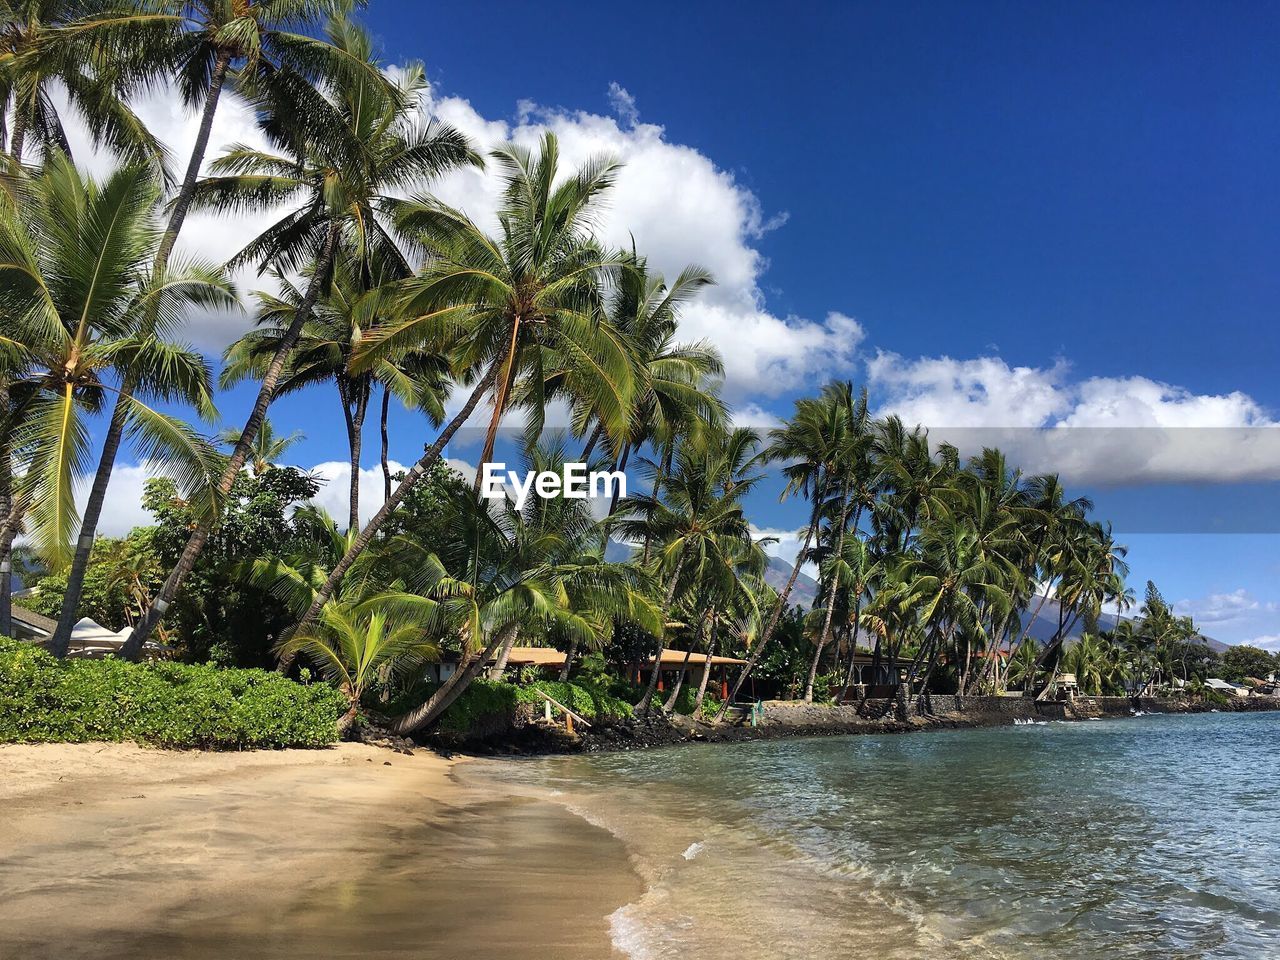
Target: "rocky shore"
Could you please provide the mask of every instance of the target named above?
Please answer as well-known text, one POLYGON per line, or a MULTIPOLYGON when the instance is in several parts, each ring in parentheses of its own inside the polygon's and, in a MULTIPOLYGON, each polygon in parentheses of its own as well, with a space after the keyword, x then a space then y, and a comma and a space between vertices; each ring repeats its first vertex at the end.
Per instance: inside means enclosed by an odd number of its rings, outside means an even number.
POLYGON ((1280 697, 1256 697, 1233 699, 1221 704, 1187 698, 1080 697, 1073 702, 1037 702, 1018 697, 934 695, 927 716, 913 716, 904 722, 896 719, 884 701, 870 701, 861 716, 856 707, 786 701, 766 701, 762 717, 754 727, 745 719, 715 725, 685 717, 650 716, 594 726, 569 734, 561 727, 547 726, 517 715, 501 733, 490 729, 484 738, 430 742, 436 746, 489 755, 518 754, 522 755, 633 750, 693 742, 712 743, 799 737, 915 732, 1010 725, 1016 721, 1079 720, 1128 717, 1140 714, 1267 711, 1280 710, 1280 697))

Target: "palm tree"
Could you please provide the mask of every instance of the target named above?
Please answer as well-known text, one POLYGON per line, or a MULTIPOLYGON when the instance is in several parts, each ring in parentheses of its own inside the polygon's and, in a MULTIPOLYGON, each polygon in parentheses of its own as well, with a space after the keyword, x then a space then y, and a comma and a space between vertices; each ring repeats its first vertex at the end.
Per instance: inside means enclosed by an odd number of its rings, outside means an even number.
MULTIPOLYGON (((608 301, 607 314, 634 357, 638 381, 632 415, 623 435, 609 434, 605 417, 591 405, 591 391, 572 383, 573 369, 549 370, 540 384, 530 383, 529 390, 541 390, 548 399, 562 392, 567 394, 572 411, 572 426, 578 435, 590 434, 582 455, 585 460, 602 438, 606 438, 618 469, 624 469, 630 453, 651 442, 661 465, 656 480, 659 485, 670 466, 675 445, 683 436, 711 436, 722 429, 725 416, 723 400, 706 385, 724 372, 718 352, 707 342, 682 343, 675 340, 680 307, 713 281, 708 272, 697 266, 687 266, 669 287, 661 275, 650 273, 646 262, 633 252, 624 256, 624 268, 616 275, 613 295, 608 301)), ((526 430, 535 430, 541 427, 541 419, 531 417, 526 430)))
POLYGON ((451 347, 454 368, 473 386, 466 401, 362 530, 299 626, 315 616, 348 567, 366 549, 392 512, 441 454, 445 446, 492 388, 496 391, 481 463, 490 459, 496 434, 522 372, 539 381, 550 357, 555 364, 587 371, 573 380, 597 395, 592 405, 620 430, 631 414, 635 383, 634 364, 623 341, 600 310, 599 283, 618 268, 618 257, 603 253, 590 237, 589 225, 594 206, 612 183, 618 164, 596 159, 557 185, 559 150, 555 136, 547 134, 536 157, 512 145, 492 153, 504 173, 504 203, 498 214, 502 240, 491 239, 461 212, 421 196, 400 208, 398 224, 431 254, 421 273, 406 283, 400 318, 377 330, 351 368, 356 372, 411 350, 451 347))
POLYGON ((154 163, 158 171, 163 166, 164 150, 128 106, 127 95, 132 85, 120 72, 118 61, 104 51, 71 42, 89 7, 78 0, 0 0, 0 143, 5 139, 5 124, 11 115, 13 124, 7 152, 16 161, 21 162, 28 140, 35 140, 41 148, 70 154, 70 146, 55 101, 60 92, 85 122, 96 145, 106 145, 125 160, 154 163))
MULTIPOLYGON (((650 493, 631 494, 620 503, 617 513, 609 520, 609 527, 627 541, 635 543, 647 537, 659 546, 655 557, 657 572, 665 584, 661 610, 663 625, 668 620, 679 588, 695 582, 708 570, 721 570, 735 566, 738 545, 751 543, 750 526, 742 509, 742 500, 762 477, 754 472, 755 458, 739 459, 726 452, 754 448, 759 441, 754 432, 740 427, 718 452, 702 449, 700 445, 684 445, 677 451, 675 466, 659 498, 650 493)), ((658 630, 658 648, 646 690, 635 706, 642 715, 648 715, 656 688, 665 644, 665 629, 658 630)))
POLYGON ((324 676, 346 696, 350 707, 338 722, 339 737, 346 737, 358 721, 360 703, 365 692, 375 680, 418 672, 425 661, 438 659, 439 647, 423 635, 429 619, 413 605, 404 603, 405 595, 394 592, 374 596, 358 603, 341 600, 329 600, 314 630, 296 634, 282 646, 281 652, 304 656, 319 666, 324 676))
MULTIPOLYGON (((350 3, 327 0, 261 0, 252 4, 166 0, 147 0, 76 19, 59 28, 49 47, 70 63, 95 63, 128 85, 147 84, 171 69, 177 72, 183 97, 189 105, 203 103, 201 122, 182 183, 172 201, 167 226, 155 248, 153 271, 158 279, 164 276, 195 191, 224 82, 233 63, 239 66, 238 78, 246 88, 262 76, 273 76, 284 64, 307 75, 357 74, 365 84, 381 85, 385 82, 373 64, 319 40, 288 29, 307 26, 323 13, 349 9, 350 3)), ((95 534, 136 385, 131 376, 123 377, 86 505, 81 538, 91 541, 95 534)), ((92 130, 128 152, 157 152, 149 135, 126 106, 115 104, 109 82, 99 79, 86 112, 92 130)), ((144 335, 159 322, 154 309, 140 321, 144 335)), ((145 637, 127 642, 124 651, 139 651, 145 637)), ((158 599, 165 610, 173 594, 162 591, 158 599)), ((152 630, 156 621, 149 616, 142 621, 152 630)))
POLYGON ((28 422, 15 436, 15 447, 26 452, 35 539, 53 569, 72 563, 58 629, 49 649, 62 656, 75 620, 101 502, 91 500, 72 559, 69 546, 76 519, 72 484, 85 467, 89 440, 82 418, 100 408, 105 394, 118 389, 104 376, 112 371, 135 388, 113 411, 122 435, 132 436, 142 456, 175 473, 181 487, 190 491, 204 484, 215 467, 212 447, 185 424, 150 407, 145 399, 188 402, 207 418, 214 415, 210 369, 198 353, 163 339, 189 305, 228 305, 234 298, 220 270, 188 264, 159 276, 151 269, 160 235, 155 219, 160 190, 153 174, 144 166, 123 166, 101 184, 81 175, 66 155, 55 152, 38 175, 21 178, 18 209, 0 219, 0 276, 6 289, 0 305, 13 328, 28 332, 28 355, 36 361, 31 368, 28 422))
MULTIPOLYGON (((199 184, 195 199, 199 204, 227 211, 295 203, 294 208, 233 258, 233 262, 255 261, 291 269, 312 263, 307 290, 263 374, 255 403, 219 481, 218 490, 224 497, 245 461, 289 357, 330 275, 340 247, 372 275, 376 266, 400 256, 394 240, 378 215, 398 206, 391 193, 460 166, 480 163, 464 136, 445 124, 418 124, 414 95, 424 82, 420 68, 408 71, 395 91, 361 73, 341 75, 317 91, 291 71, 281 71, 260 82, 268 134, 282 152, 276 155, 243 147, 233 148, 213 165, 213 175, 199 184)), ((155 602, 121 649, 122 657, 135 658, 197 560, 211 529, 207 522, 194 530, 155 602)), ((346 21, 336 19, 329 24, 329 44, 353 59, 370 60, 371 41, 367 33, 346 21)), ((311 611, 313 617, 332 593, 332 584, 311 611)))
MULTIPOLYGON (((259 476, 276 466, 290 449, 305 438, 300 430, 284 436, 277 435, 270 419, 265 417, 254 441, 248 459, 249 464, 254 476, 259 476)), ((220 438, 223 443, 234 446, 239 439, 241 431, 234 428, 227 428, 220 433, 220 438)))
POLYGON ((984 603, 1009 604, 1009 599, 1002 588, 1002 571, 999 563, 985 553, 976 529, 969 518, 942 517, 925 524, 919 536, 919 553, 902 560, 898 576, 911 587, 911 605, 917 608, 925 638, 908 671, 904 689, 900 687, 899 720, 906 720, 905 699, 918 675, 923 701, 931 674, 942 652, 958 629, 982 633, 982 607, 984 603))
POLYGON ((424 704, 397 720, 396 731, 406 735, 432 724, 465 690, 492 658, 500 668, 518 635, 593 645, 613 616, 655 630, 660 623, 656 609, 640 593, 634 571, 604 561, 602 534, 578 500, 534 498, 521 513, 509 502, 492 510, 465 491, 456 493, 449 507, 455 537, 429 553, 411 533, 387 545, 389 550, 399 550, 411 586, 425 597, 419 606, 430 606, 435 634, 458 637, 463 659, 456 671, 424 704))
POLYGON ((796 401, 794 415, 784 426, 771 430, 767 457, 772 460, 788 462, 782 470, 788 481, 781 497, 800 494, 811 502, 810 515, 802 545, 796 556, 790 576, 775 602, 771 615, 747 663, 739 673, 731 692, 716 718, 716 723, 721 722, 748 676, 769 644, 802 567, 810 558, 810 547, 821 520, 823 508, 832 489, 833 475, 843 451, 842 438, 830 434, 830 411, 819 399, 805 398, 796 401))
MULTIPOLYGON (((445 357, 418 353, 406 358, 382 360, 358 373, 351 372, 351 363, 366 336, 389 311, 390 290, 385 284, 368 288, 359 280, 360 270, 347 256, 338 258, 331 282, 304 326, 276 388, 277 397, 318 384, 335 383, 341 404, 348 439, 350 468, 348 529, 359 530, 359 484, 363 426, 376 382, 382 384, 388 396, 394 392, 405 405, 418 408, 437 426, 441 421, 448 366, 445 357)), ((286 277, 278 276, 281 294, 259 293, 258 327, 227 348, 221 382, 224 387, 263 372, 283 340, 305 295, 286 277)))

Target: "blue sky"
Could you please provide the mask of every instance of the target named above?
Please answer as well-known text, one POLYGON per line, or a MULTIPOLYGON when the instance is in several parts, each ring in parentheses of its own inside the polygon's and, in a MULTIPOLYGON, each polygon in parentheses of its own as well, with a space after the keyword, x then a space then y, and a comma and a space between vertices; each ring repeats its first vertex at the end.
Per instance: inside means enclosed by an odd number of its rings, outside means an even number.
MULTIPOLYGON (((572 157, 607 148, 629 163, 607 230, 628 229, 665 271, 695 259, 714 268, 722 283, 686 323, 727 352, 730 393, 748 420, 764 424, 833 375, 871 384, 873 405, 940 429, 1093 427, 1070 462, 1073 486, 1091 493, 1129 541, 1135 588, 1150 576, 1222 640, 1280 642, 1276 445, 1258 450, 1249 433, 1272 427, 1280 409, 1277 380, 1280 230, 1279 23, 1267 5, 1232 3, 1025 4, 1021 3, 645 4, 428 3, 374 0, 366 15, 390 64, 421 58, 434 85, 428 108, 485 144, 556 128, 572 157), (1223 534, 1203 514, 1232 514, 1223 534)), ((307 432, 298 460, 310 466, 346 456, 335 399, 320 394, 281 401, 277 424, 307 432)), ((397 411, 392 456, 407 463, 428 436, 418 420, 397 411)), ((441 185, 441 195, 482 215, 492 192, 478 178, 441 185)), ((800 512, 763 497, 755 506, 762 529, 799 525, 800 512)), ((212 321, 192 333, 210 351, 223 344, 235 325, 212 321)), ((221 404, 229 421, 239 416, 249 396, 240 389, 221 404)), ((245 133, 231 110, 219 121, 225 142, 245 133)))

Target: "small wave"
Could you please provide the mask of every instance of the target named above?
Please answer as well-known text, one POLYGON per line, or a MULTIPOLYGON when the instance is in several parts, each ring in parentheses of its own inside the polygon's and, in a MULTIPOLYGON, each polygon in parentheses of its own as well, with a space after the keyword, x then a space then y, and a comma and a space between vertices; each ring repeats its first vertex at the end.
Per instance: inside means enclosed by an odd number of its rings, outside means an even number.
POLYGON ((686 849, 682 855, 685 860, 692 860, 700 854, 704 849, 704 844, 700 842, 694 842, 686 849))
POLYGON ((1033 718, 1014 718, 1013 724, 1017 726, 1036 725, 1047 725, 1048 721, 1032 719, 1033 718))

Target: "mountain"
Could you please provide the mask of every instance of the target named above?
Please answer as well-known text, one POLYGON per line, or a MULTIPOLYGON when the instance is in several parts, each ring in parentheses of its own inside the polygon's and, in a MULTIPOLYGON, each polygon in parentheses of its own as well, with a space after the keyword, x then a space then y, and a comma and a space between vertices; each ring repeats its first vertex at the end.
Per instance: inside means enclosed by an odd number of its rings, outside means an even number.
MULTIPOLYGON (((798 575, 789 598, 789 603, 808 610, 818 595, 818 583, 802 571, 798 575)), ((781 592, 790 576, 792 569, 792 564, 770 555, 765 574, 766 582, 777 591, 781 592)))

